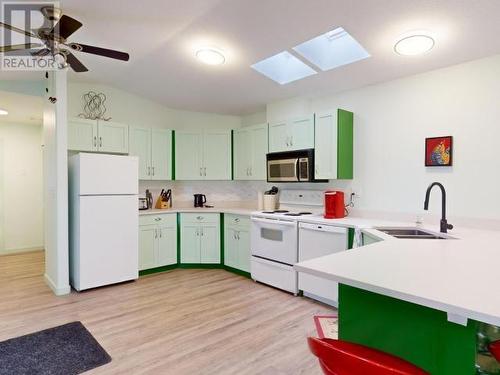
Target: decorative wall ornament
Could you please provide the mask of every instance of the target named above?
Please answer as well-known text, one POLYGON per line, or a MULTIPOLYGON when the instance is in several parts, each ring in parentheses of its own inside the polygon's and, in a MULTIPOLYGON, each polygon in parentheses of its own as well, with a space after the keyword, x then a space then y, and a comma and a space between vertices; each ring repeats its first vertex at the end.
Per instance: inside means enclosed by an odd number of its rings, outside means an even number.
POLYGON ((425 166, 430 167, 441 166, 439 167, 448 166, 452 166, 453 146, 453 136, 443 136, 439 137, 427 138, 425 140, 425 166))
POLYGON ((83 113, 79 113, 79 117, 92 120, 102 120, 107 121, 111 120, 111 117, 106 118, 105 115, 106 109, 105 102, 107 98, 104 93, 98 93, 90 91, 83 95, 84 104, 83 113))

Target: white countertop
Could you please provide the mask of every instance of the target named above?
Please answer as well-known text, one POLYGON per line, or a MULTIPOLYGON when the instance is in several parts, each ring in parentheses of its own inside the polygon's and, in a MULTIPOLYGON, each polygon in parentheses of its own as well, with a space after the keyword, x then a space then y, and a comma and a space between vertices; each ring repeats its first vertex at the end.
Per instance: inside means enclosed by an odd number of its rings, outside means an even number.
MULTIPOLYGON (((394 227, 415 227, 415 223, 399 223, 368 219, 347 218, 330 220, 327 223, 361 229, 386 240, 371 245, 302 262, 294 266, 296 270, 339 282, 348 285, 425 306, 447 312, 448 320, 464 324, 468 318, 500 326, 500 294, 497 289, 500 282, 500 232, 461 228, 453 229, 448 234, 456 239, 441 240, 419 239, 397 239, 370 228, 383 226, 394 227)), ((324 219, 318 218, 300 219, 300 221, 325 223, 324 219)), ((419 228, 437 233, 439 228, 423 226, 419 228)))
POLYGON ((153 215, 173 213, 223 213, 228 214, 249 215, 256 210, 252 209, 237 207, 225 207, 217 208, 219 207, 210 208, 178 207, 174 207, 169 209, 159 209, 139 210, 139 215, 153 215))

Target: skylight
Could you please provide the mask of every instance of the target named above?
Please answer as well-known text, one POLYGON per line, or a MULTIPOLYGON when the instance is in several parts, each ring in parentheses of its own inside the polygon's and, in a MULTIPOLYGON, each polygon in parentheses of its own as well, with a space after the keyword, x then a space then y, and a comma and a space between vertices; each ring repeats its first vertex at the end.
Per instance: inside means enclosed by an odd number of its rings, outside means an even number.
POLYGON ((293 48, 298 53, 315 65, 324 71, 348 64, 370 57, 370 54, 346 31, 341 27, 338 28, 316 37, 293 48))
POLYGON ((283 51, 275 55, 260 61, 253 65, 251 67, 260 73, 282 85, 298 80, 317 73, 315 70, 287 51, 283 51))

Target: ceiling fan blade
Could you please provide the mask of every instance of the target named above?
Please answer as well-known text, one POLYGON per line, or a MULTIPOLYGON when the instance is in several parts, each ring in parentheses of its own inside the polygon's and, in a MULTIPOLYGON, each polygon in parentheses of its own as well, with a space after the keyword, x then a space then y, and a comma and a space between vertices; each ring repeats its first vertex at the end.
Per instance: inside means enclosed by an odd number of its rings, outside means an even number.
POLYGON ((31 53, 31 55, 37 57, 41 57, 49 55, 51 52, 48 48, 44 48, 39 50, 38 50, 31 53))
POLYGON ((66 57, 66 61, 75 72, 84 72, 88 71, 88 67, 87 69, 71 52, 67 52, 65 53, 66 57))
POLYGON ((65 39, 67 38, 75 32, 82 26, 81 22, 68 16, 63 15, 58 22, 53 28, 50 33, 51 34, 57 35, 65 39))
POLYGON ((80 51, 83 52, 102 56, 106 57, 120 60, 125 61, 129 61, 130 57, 128 53, 118 51, 99 47, 93 46, 77 43, 72 43, 68 46, 76 51, 80 51))
POLYGON ((11 25, 0 22, 0 26, 1 26, 12 31, 14 31, 25 35, 39 39, 38 36, 31 32, 15 27, 11 25))
POLYGON ((20 44, 16 45, 0 46, 0 52, 4 52, 19 51, 26 50, 34 48, 40 47, 43 45, 41 44, 32 43, 28 44, 20 44))

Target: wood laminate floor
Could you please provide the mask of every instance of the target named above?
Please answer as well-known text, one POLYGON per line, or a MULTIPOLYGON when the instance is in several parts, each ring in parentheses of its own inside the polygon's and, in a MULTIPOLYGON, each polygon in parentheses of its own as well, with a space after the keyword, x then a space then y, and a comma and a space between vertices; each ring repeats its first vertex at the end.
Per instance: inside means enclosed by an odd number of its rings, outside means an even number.
POLYGON ((305 298, 299 298, 222 270, 177 270, 143 277, 137 281, 59 297, 55 297, 43 281, 44 258, 43 251, 14 255, 0 256, 0 341, 73 321, 81 321, 113 358, 111 363, 89 372, 89 374, 265 374, 273 375, 290 374, 321 374, 318 364, 307 348, 306 337, 315 334, 313 315, 332 313, 334 310, 305 298))

